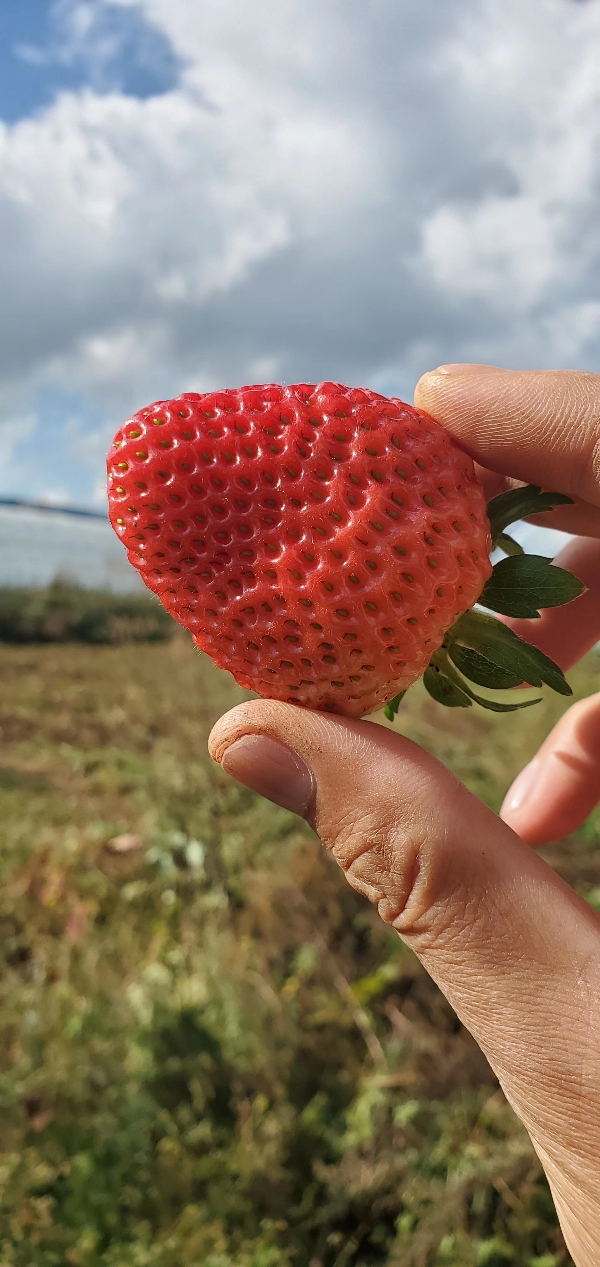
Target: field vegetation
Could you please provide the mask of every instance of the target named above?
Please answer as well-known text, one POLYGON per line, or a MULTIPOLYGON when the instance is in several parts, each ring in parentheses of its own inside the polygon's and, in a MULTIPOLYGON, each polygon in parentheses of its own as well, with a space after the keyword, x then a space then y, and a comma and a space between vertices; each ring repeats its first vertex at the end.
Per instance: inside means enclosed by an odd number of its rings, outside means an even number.
MULTIPOLYGON (((168 642, 93 646, 53 643, 0 646, 0 782, 1 813, 0 957, 0 1267, 488 1267, 567 1267, 567 1255, 539 1163, 482 1055, 417 961, 343 878, 307 826, 230 781, 206 756, 206 734, 221 712, 245 696, 179 633, 168 642)), ((498 718, 478 710, 447 713, 415 687, 403 705, 398 725, 436 754, 493 807, 566 703, 557 696, 522 714, 498 718)), ((593 820, 578 835, 545 851, 546 858, 593 903, 600 906, 600 834, 593 820)), ((577 696, 600 686, 600 660, 592 655, 571 677, 577 696)))

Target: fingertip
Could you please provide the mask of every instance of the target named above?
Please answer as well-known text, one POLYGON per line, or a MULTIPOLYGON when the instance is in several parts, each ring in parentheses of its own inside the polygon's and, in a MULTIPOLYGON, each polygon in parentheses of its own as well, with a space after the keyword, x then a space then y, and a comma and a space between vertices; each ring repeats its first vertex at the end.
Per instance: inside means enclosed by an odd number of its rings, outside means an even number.
POLYGON ((417 407, 427 408, 427 402, 438 398, 452 388, 469 380, 475 380, 490 374, 502 372, 495 367, 476 363, 449 363, 438 366, 435 370, 427 372, 421 377, 416 386, 414 396, 414 402, 417 407))
POLYGON ((414 393, 414 406, 431 413, 430 403, 435 400, 439 393, 444 391, 447 381, 446 367, 442 366, 435 370, 427 372, 417 382, 414 393))
POLYGON ((243 702, 235 706, 217 720, 208 736, 208 750, 213 760, 222 765, 224 755, 230 746, 243 736, 263 734, 277 735, 281 732, 290 734, 293 729, 292 719, 285 715, 299 712, 295 707, 276 700, 258 699, 243 702))
POLYGON ((581 826, 600 799, 599 758, 600 736, 600 694, 580 701, 567 710, 545 741, 536 757, 521 772, 507 793, 501 811, 501 817, 523 841, 534 846, 539 846, 567 835, 581 826))
POLYGON ((220 717, 211 729, 207 743, 209 754, 216 763, 221 764, 224 753, 236 737, 236 731, 246 705, 242 704, 236 706, 220 717))
POLYGON ((522 807, 532 791, 540 771, 540 759, 534 758, 520 773, 514 781, 504 800, 501 813, 504 818, 506 814, 513 815, 522 807))

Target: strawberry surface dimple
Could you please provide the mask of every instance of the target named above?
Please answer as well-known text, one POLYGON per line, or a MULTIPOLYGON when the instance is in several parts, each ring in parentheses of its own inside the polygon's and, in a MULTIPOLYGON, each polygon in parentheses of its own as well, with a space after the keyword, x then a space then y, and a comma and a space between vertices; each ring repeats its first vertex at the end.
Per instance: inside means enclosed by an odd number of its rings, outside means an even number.
POLYGON ((491 570, 485 500, 470 460, 434 420, 399 401, 332 383, 250 387, 206 394, 186 393, 174 400, 157 402, 128 420, 118 432, 108 458, 110 519, 143 579, 208 654, 246 688, 266 696, 356 716, 371 712, 419 678, 456 616, 474 605, 491 570))

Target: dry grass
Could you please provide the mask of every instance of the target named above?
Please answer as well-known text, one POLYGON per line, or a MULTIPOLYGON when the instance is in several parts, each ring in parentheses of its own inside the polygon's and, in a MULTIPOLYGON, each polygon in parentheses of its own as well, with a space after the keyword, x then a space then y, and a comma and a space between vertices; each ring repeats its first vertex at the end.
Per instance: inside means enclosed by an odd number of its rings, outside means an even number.
MULTIPOLYGON (((344 881, 306 827, 230 782, 206 757, 206 736, 216 717, 244 694, 179 636, 168 644, 94 648, 62 645, 1 648, 0 771, 2 826, 0 1073, 0 1267, 186 1267, 308 1267, 521 1265, 557 1267, 568 1263, 540 1167, 479 1051, 413 957, 344 881), (109 843, 123 832, 140 837, 129 853, 115 853, 109 843)), ((565 704, 557 698, 522 714, 499 718, 478 711, 445 713, 417 689, 407 697, 401 727, 446 762, 493 806, 565 704)), ((599 834, 592 825, 548 853, 552 863, 585 893, 600 886, 599 834)), ((592 658, 572 676, 578 695, 599 687, 599 662, 592 658)))

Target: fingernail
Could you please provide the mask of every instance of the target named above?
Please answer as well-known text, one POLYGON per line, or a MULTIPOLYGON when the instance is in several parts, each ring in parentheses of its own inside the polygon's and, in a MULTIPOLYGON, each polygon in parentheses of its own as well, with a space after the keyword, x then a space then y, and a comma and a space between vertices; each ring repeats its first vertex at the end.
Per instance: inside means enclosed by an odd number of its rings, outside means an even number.
POLYGON ((268 736, 254 734, 243 736, 227 748, 221 760, 222 768, 231 776, 244 785, 276 804, 301 816, 305 816, 313 797, 313 776, 303 760, 287 746, 268 736))
POLYGON ((533 789, 539 778, 541 765, 540 760, 534 759, 520 773, 509 790, 503 804, 503 810, 513 812, 521 808, 533 789))

